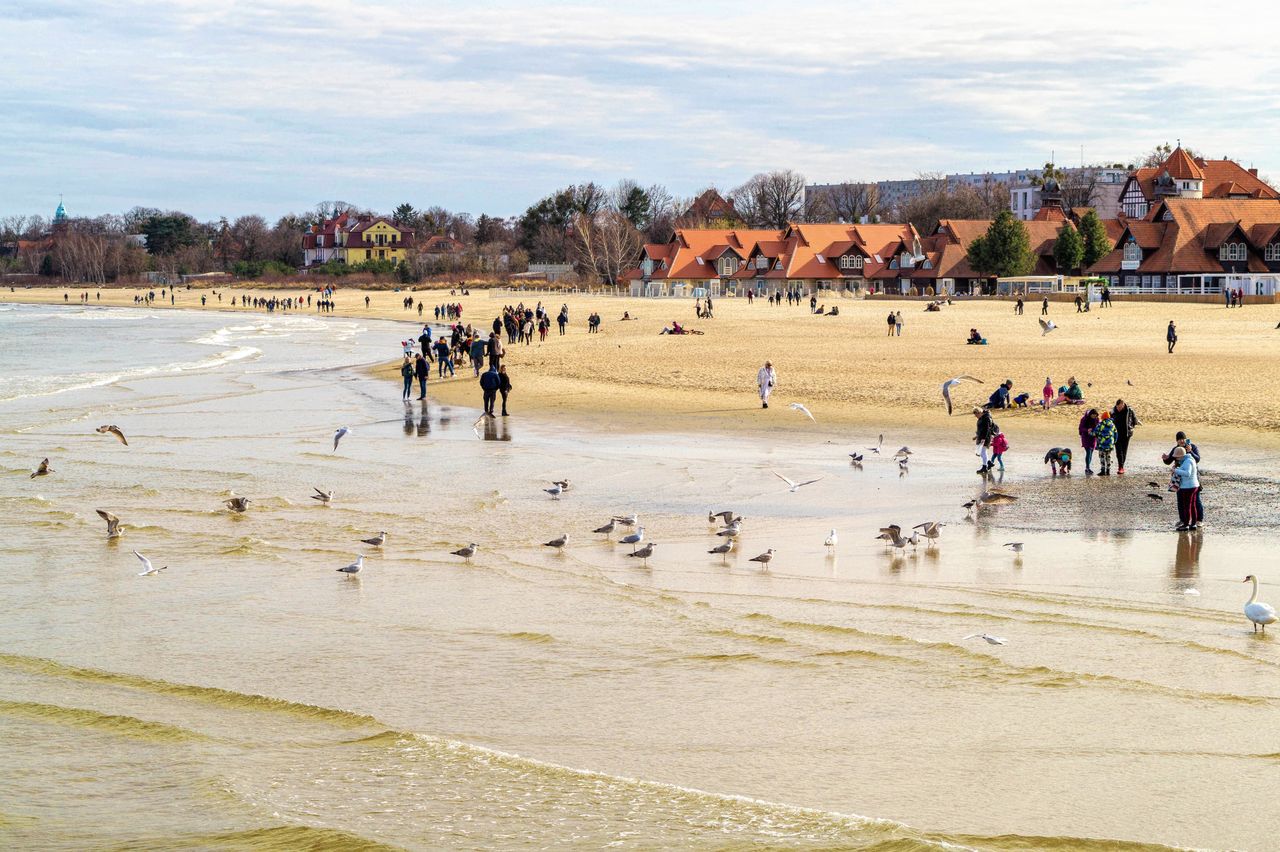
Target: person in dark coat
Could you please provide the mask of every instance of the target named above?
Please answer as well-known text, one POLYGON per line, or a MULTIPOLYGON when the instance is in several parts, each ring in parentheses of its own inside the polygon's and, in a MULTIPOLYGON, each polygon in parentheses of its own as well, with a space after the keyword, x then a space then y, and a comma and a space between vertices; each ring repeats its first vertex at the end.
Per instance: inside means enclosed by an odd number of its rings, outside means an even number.
POLYGON ((501 396, 502 404, 501 416, 508 417, 507 404, 508 396, 512 387, 505 365, 499 368, 498 376, 499 378, 498 390, 501 396))
POLYGON ((425 358, 420 354, 415 356, 414 371, 419 383, 420 393, 419 400, 424 400, 426 395, 426 389, 429 372, 429 365, 425 358))
POLYGON ((1168 348, 1168 352, 1172 353, 1178 340, 1177 332, 1174 321, 1170 320, 1167 328, 1166 337, 1168 348))
POLYGON ((1091 467, 1093 456, 1097 446, 1097 440, 1094 431, 1099 421, 1099 412, 1095 409, 1090 409, 1082 417, 1078 425, 1078 431, 1082 447, 1085 451, 1085 475, 1093 474, 1091 467))
POLYGON ((500 384, 500 377, 496 368, 492 367, 479 377, 483 396, 484 413, 490 416, 494 415, 494 408, 497 394, 500 384))
POLYGON ((505 352, 498 333, 494 332, 490 336, 488 343, 488 355, 490 368, 496 371, 500 365, 505 352))
POLYGON ((404 400, 410 399, 413 379, 415 374, 415 368, 413 363, 410 359, 406 357, 401 368, 401 374, 404 380, 402 396, 404 400))
POLYGON ((988 459, 992 440, 995 434, 995 424, 988 409, 980 407, 974 407, 973 413, 977 419, 975 438, 975 443, 979 445, 982 465, 977 472, 981 475, 988 473, 993 463, 988 459))
POLYGON ((1140 423, 1134 412, 1123 399, 1118 399, 1113 408, 1111 414, 1116 430, 1115 450, 1117 463, 1117 474, 1122 476, 1125 472, 1125 462, 1129 444, 1133 431, 1140 423))

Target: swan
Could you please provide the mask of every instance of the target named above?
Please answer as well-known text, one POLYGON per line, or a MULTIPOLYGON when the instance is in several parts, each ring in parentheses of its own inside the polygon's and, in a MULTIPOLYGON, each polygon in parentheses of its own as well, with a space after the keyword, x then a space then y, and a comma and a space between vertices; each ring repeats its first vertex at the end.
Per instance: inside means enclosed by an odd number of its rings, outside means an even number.
POLYGON ((1265 635, 1265 625, 1277 622, 1277 615, 1274 608, 1269 604, 1257 601, 1258 591, 1258 581, 1255 575, 1247 575, 1242 582, 1252 582, 1253 587, 1251 596, 1244 606, 1244 612, 1246 616, 1254 625, 1254 632, 1256 633, 1260 624, 1265 635))

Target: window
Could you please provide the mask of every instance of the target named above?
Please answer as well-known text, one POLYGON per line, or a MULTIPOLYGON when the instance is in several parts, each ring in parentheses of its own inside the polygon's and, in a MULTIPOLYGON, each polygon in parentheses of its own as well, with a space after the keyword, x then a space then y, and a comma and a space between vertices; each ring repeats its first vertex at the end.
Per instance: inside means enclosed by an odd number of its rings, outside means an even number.
POLYGON ((317 247, 324 248, 324 236, 319 234, 316 238, 316 243, 317 247))
POLYGON ((1280 242, 1274 242, 1269 244, 1265 247, 1264 258, 1267 261, 1273 261, 1280 262, 1280 242))
POLYGON ((784 266, 782 259, 779 259, 774 267, 779 271, 783 271, 784 266))
POLYGON ((366 249, 366 259, 371 259, 372 257, 372 250, 370 249, 366 249))
POLYGON ((1134 268, 1142 261, 1142 251, 1139 245, 1131 239, 1125 243, 1123 250, 1123 260, 1130 268, 1134 268))
POLYGON ((759 255, 756 259, 755 268, 758 270, 764 270, 768 268, 769 262, 768 258, 759 255))
POLYGON ((843 270, 850 270, 854 268, 854 264, 853 263, 854 257, 849 255, 843 255, 840 259, 840 268, 843 270))
POLYGON ((820 264, 826 263, 826 259, 822 253, 815 253, 815 257, 820 264))

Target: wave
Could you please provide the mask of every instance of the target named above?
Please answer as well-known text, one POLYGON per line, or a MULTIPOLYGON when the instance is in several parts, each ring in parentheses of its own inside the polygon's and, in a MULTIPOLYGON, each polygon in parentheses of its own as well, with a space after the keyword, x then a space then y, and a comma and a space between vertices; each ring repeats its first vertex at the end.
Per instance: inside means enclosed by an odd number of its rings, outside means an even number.
POLYGON ((302 825, 280 825, 225 832, 170 835, 152 838, 145 837, 133 838, 117 847, 107 846, 101 848, 143 852, 182 849, 242 849, 287 852, 302 849, 318 852, 381 852, 385 850, 401 851, 401 847, 372 840, 354 833, 337 829, 302 825))
POLYGON ((121 736, 167 742, 183 742, 207 739, 204 735, 184 728, 123 715, 109 714, 89 709, 33 702, 0 700, 0 714, 43 722, 102 730, 121 736))
POLYGON ((27 376, 0 378, 0 402, 43 397, 96 388, 127 381, 165 375, 175 375, 190 372, 208 370, 243 360, 256 358, 262 354, 262 350, 248 346, 240 346, 197 361, 144 367, 124 370, 35 377, 27 376), (29 387, 34 382, 43 382, 35 387, 29 387))

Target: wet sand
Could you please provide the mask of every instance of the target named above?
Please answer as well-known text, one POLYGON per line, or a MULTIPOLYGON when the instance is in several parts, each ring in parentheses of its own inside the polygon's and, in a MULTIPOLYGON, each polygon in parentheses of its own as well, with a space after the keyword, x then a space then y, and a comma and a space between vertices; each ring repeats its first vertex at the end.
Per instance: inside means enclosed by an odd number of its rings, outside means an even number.
MULTIPOLYGON (((1006 377, 1037 400, 1047 374, 1057 386, 1077 376, 1090 403, 1110 405, 1123 396, 1147 425, 1144 435, 1188 429, 1199 439, 1272 449, 1280 447, 1280 374, 1271 368, 1280 356, 1280 304, 1228 310, 1220 305, 1124 302, 1078 315, 1070 303, 1052 303, 1049 314, 1060 328, 1042 337, 1037 303, 1028 303, 1025 316, 1013 316, 1011 301, 957 302, 938 313, 926 313, 922 302, 839 299, 840 316, 812 316, 806 308, 719 298, 712 321, 695 319, 692 300, 473 293, 470 297, 449 297, 447 290, 411 293, 431 306, 446 301, 461 301, 465 320, 487 329, 504 304, 542 300, 554 315, 562 301, 570 305, 571 326, 562 338, 553 323, 547 343, 510 346, 509 367, 514 385, 512 408, 523 413, 572 414, 601 428, 721 431, 811 428, 785 406, 802 400, 824 426, 904 429, 924 435, 972 431, 967 407, 982 401, 1006 377), (772 360, 780 377, 772 409, 762 412, 755 396, 755 373, 766 358, 772 360), (985 385, 966 384, 956 391, 957 415, 948 419, 940 396, 941 381, 964 372, 984 379, 985 385), (892 309, 904 313, 903 337, 885 337, 885 315, 892 309), (657 333, 674 319, 705 334, 671 337, 657 333), (1171 318, 1179 325, 1180 341, 1173 355, 1166 354, 1165 327, 1171 318), (586 334, 586 317, 595 310, 605 318, 600 335, 586 334), (973 326, 991 342, 980 348, 963 343, 973 326), (624 310, 638 319, 620 323, 624 310)), ((1000 416, 1003 428, 1045 447, 1071 439, 1081 411, 1067 407, 1052 411, 1006 412, 1000 416)), ((403 292, 338 290, 336 316, 405 320, 407 338, 420 329, 417 313, 402 308, 403 292)), ((433 399, 476 406, 479 393, 469 371, 459 380, 430 383, 433 399)), ((31 290, 0 294, 0 301, 61 301, 62 290, 31 290)), ((131 304, 136 290, 102 290, 102 304, 131 304)), ((178 292, 178 307, 199 309, 199 290, 178 292)), ((221 306, 214 300, 203 310, 228 309, 230 297, 244 291, 226 289, 221 306)), ((305 290, 263 291, 305 297, 305 290)))

